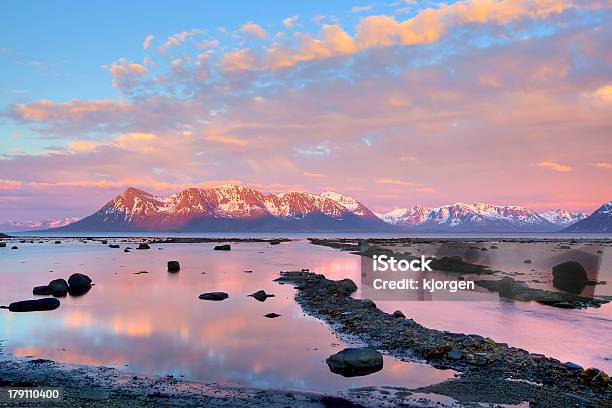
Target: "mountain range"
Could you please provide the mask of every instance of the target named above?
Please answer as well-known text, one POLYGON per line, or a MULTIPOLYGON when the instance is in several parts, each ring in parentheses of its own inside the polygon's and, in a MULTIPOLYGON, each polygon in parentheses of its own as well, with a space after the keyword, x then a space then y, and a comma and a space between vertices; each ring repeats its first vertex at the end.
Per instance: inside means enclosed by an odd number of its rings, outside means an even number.
POLYGON ((559 231, 565 227, 586 218, 586 213, 571 213, 562 209, 551 210, 541 214, 520 206, 500 206, 475 202, 470 204, 458 202, 453 204, 432 208, 417 206, 410 208, 398 209, 380 215, 381 219, 390 224, 410 230, 424 232, 550 232, 559 231))
POLYGON ((29 231, 49 229, 61 227, 68 225, 75 222, 79 220, 79 218, 71 217, 57 220, 43 220, 21 221, 8 221, 0 222, 0 231, 6 232, 29 231))
POLYGON ((305 192, 294 191, 278 194, 264 194, 248 186, 236 185, 223 185, 212 188, 189 188, 165 197, 157 196, 132 187, 117 196, 95 213, 77 222, 60 228, 63 231, 172 231, 205 232, 302 231, 314 232, 319 231, 393 231, 395 228, 381 220, 363 204, 353 198, 336 193, 328 192, 318 195, 305 192))
POLYGON ((159 196, 131 187, 115 197, 95 213, 80 220, 74 219, 29 224, 22 229, 53 229, 57 231, 92 232, 371 232, 556 232, 612 232, 612 202, 607 203, 590 215, 557 209, 539 213, 520 206, 501 206, 475 202, 470 204, 460 202, 435 208, 415 207, 397 209, 384 214, 376 214, 356 199, 334 192, 318 194, 296 191, 275 194, 263 193, 251 187, 240 185, 224 185, 210 188, 189 188, 168 196, 159 196))

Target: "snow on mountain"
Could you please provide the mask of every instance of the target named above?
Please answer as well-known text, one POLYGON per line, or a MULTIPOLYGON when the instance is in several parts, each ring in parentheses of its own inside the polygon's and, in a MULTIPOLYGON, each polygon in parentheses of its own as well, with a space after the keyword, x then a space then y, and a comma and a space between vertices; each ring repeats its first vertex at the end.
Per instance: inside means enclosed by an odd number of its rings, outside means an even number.
POLYGON ((572 213, 566 210, 562 209, 553 209, 542 213, 538 214, 550 222, 557 225, 564 226, 568 226, 573 224, 589 216, 587 213, 580 212, 572 213))
POLYGON ((353 198, 336 193, 328 192, 318 195, 306 192, 294 191, 277 194, 264 194, 248 186, 236 185, 223 185, 211 188, 189 188, 165 197, 156 196, 135 188, 129 188, 114 198, 92 216, 86 218, 68 229, 73 230, 142 230, 147 231, 208 230, 275 229, 299 229, 327 230, 336 228, 362 230, 366 229, 389 230, 389 226, 376 217, 369 209, 353 198))
POLYGON ((590 215, 563 230, 563 232, 580 233, 607 233, 612 232, 612 200, 604 204, 590 215))
POLYGON ((0 222, 0 231, 7 232, 11 232, 28 231, 55 228, 66 226, 79 220, 79 218, 71 217, 66 218, 57 220, 45 220, 19 221, 8 221, 0 222))
POLYGON ((381 216, 384 220, 396 226, 427 231, 491 231, 524 231, 528 230, 539 231, 551 231, 555 229, 554 225, 533 211, 519 206, 499 206, 475 202, 470 204, 459 202, 453 204, 429 209, 421 206, 416 206, 411 208, 394 210, 381 216))

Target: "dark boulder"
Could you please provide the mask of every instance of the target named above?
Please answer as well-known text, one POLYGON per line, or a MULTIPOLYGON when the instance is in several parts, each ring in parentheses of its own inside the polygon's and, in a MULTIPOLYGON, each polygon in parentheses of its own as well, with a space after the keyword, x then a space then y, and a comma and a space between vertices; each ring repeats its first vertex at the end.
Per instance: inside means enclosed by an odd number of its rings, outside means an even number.
POLYGON ((10 312, 21 312, 44 311, 57 309, 60 305, 60 300, 53 298, 42 298, 44 299, 28 300, 11 303, 8 308, 10 312))
POLYGON ((374 349, 370 348, 347 348, 327 358, 326 362, 331 372, 347 377, 361 376, 370 374, 379 371, 383 368, 383 358, 381 353, 374 349))
POLYGON ((65 279, 55 279, 50 282, 48 286, 51 290, 52 295, 57 297, 61 297, 66 296, 67 292, 68 292, 69 286, 65 279))
POLYGON ((12 246, 11 249, 18 249, 18 247, 16 246, 12 246))
POLYGON ((171 260, 173 261, 168 261, 167 266, 168 273, 169 272, 177 272, 180 270, 180 266, 179 261, 171 260))
POLYGON ((268 297, 273 297, 276 295, 272 294, 267 294, 264 290, 260 290, 256 292, 247 296, 252 297, 261 302, 265 301, 268 297))
POLYGON ((130 248, 126 248, 125 247, 124 252, 128 253, 126 252, 130 252, 130 248))
POLYGON ((38 286, 33 288, 33 294, 36 295, 43 295, 47 296, 52 294, 51 288, 48 286, 38 286))
POLYGON ((336 282, 336 286, 337 290, 341 292, 346 294, 350 294, 356 291, 357 289, 357 285, 350 279, 346 278, 336 282))
POLYGON ((146 243, 141 243, 137 248, 137 249, 142 250, 150 249, 150 246, 146 243))
POLYGON ((399 318, 405 318, 405 316, 403 312, 399 310, 395 310, 397 311, 394 311, 392 315, 394 316, 392 317, 399 318))
POLYGON ((585 286, 588 279, 587 273, 584 268, 579 262, 573 261, 567 261, 554 266, 552 267, 553 280, 553 286, 560 290, 575 294, 579 294, 585 286))
POLYGON ((264 317, 269 318, 276 318, 281 316, 280 314, 274 313, 269 313, 265 315, 264 316, 264 317))
POLYGON ((276 239, 270 241, 270 245, 278 245, 282 242, 280 240, 276 239))
POLYGON ((0 242, 0 247, 6 247, 7 246, 6 242, 0 242))
POLYGON ((230 296, 227 293, 223 292, 210 292, 208 293, 204 293, 199 296, 199 299, 206 300, 217 301, 221 301, 226 299, 230 296))
POLYGON ((120 245, 116 244, 110 244, 109 247, 115 249, 121 248, 120 247, 120 245))
POLYGON ((214 250, 220 250, 227 251, 231 250, 231 248, 230 244, 224 244, 222 245, 218 245, 214 247, 214 250))
POLYGON ((78 273, 74 273, 69 277, 68 281, 68 285, 72 288, 90 288, 92 282, 91 278, 84 274, 78 273))

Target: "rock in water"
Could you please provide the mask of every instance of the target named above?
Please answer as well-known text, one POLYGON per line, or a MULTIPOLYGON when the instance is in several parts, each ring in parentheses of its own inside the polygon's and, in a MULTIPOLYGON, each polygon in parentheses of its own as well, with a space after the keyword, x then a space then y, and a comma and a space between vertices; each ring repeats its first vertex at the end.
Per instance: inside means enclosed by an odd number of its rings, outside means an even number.
POLYGON ((199 296, 199 299, 206 300, 217 301, 221 301, 229 297, 228 293, 222 292, 211 292, 207 293, 204 293, 199 296))
POLYGON ((264 290, 260 290, 256 292, 247 296, 252 297, 261 302, 265 301, 268 297, 273 297, 276 295, 272 294, 267 294, 264 290))
POLYGON ((41 311, 52 310, 57 309, 60 305, 60 300, 53 298, 42 298, 44 299, 28 300, 11 303, 8 307, 9 311, 16 312, 22 312, 41 311))
POLYGON ((347 348, 335 354, 325 360, 331 372, 347 377, 361 376, 370 374, 379 371, 383 368, 383 361, 382 354, 376 350, 371 348, 347 348))
POLYGON ((278 245, 282 242, 280 240, 276 239, 270 241, 270 245, 278 245))
POLYGON ((214 247, 214 250, 222 250, 227 251, 231 250, 231 248, 230 244, 224 244, 222 245, 218 245, 214 247))
POLYGON ((567 261, 554 266, 552 267, 553 281, 553 286, 561 290, 575 294, 579 294, 584 287, 588 279, 586 271, 580 263, 575 261, 567 261))
POLYGON ((7 246, 6 242, 0 242, 0 247, 6 247, 7 246))
POLYGON ((513 292, 515 281, 513 278, 509 277, 503 277, 500 282, 499 287, 499 295, 502 297, 511 299, 513 296, 513 292))
POLYGON ((276 318, 281 316, 280 314, 274 313, 269 313, 265 315, 264 316, 264 317, 269 318, 276 318))
POLYGON ((69 286, 65 279, 55 279, 50 282, 48 286, 51 290, 52 295, 57 297, 61 297, 66 296, 67 292, 68 292, 69 286))
POLYGON ((78 273, 74 273, 69 277, 68 281, 68 285, 72 288, 90 288, 92 282, 91 278, 84 274, 78 273))
POLYGON ((137 248, 137 249, 142 250, 150 249, 150 246, 146 243, 141 243, 137 248))
POLYGON ((180 265, 178 261, 172 260, 173 261, 168 261, 167 266, 168 273, 169 272, 178 272, 180 269, 180 265))
POLYGON ((43 295, 47 296, 52 294, 51 288, 48 286, 38 286, 33 288, 33 294, 36 295, 43 295))
POLYGON ((110 244, 109 247, 115 249, 121 248, 120 247, 120 245, 116 244, 110 244))

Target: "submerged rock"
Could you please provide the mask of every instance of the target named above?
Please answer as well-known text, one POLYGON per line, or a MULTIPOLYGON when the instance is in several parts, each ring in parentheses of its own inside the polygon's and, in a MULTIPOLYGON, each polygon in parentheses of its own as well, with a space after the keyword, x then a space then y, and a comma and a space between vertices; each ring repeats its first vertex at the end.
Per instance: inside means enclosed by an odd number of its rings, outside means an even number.
POLYGON ((47 296, 52 294, 52 291, 50 287, 46 285, 44 286, 38 286, 33 288, 33 294, 36 295, 43 295, 47 296))
POLYGON ((206 300, 217 301, 221 301, 226 299, 230 296, 227 293, 223 292, 210 292, 208 293, 204 293, 199 296, 199 299, 206 300))
POLYGON ((509 277, 504 277, 500 280, 499 287, 499 295, 502 297, 508 298, 512 298, 513 296, 513 290, 515 285, 515 281, 513 278, 509 277))
POLYGON ((57 297, 61 297, 66 296, 67 292, 68 292, 69 286, 66 280, 59 278, 61 279, 56 279, 51 281, 48 286, 51 290, 52 295, 57 297))
POLYGON ((60 300, 53 298, 45 298, 41 299, 29 300, 15 302, 10 304, 9 305, 8 310, 14 312, 20 312, 43 311, 52 310, 57 309, 60 305, 60 300))
POLYGON ((231 248, 230 244, 224 244, 222 245, 218 245, 214 247, 214 250, 222 250, 227 251, 231 250, 231 248))
POLYGON ((371 348, 347 348, 327 358, 326 362, 331 372, 347 377, 361 376, 370 374, 379 371, 383 368, 383 361, 382 354, 376 350, 371 348))
POLYGON ((180 266, 179 261, 171 260, 173 261, 168 261, 167 266, 168 273, 169 272, 177 272, 180 270, 180 266))
POLYGON ((265 301, 268 297, 273 297, 276 295, 272 294, 267 294, 264 290, 260 290, 256 292, 247 296, 252 297, 261 302, 265 301))

